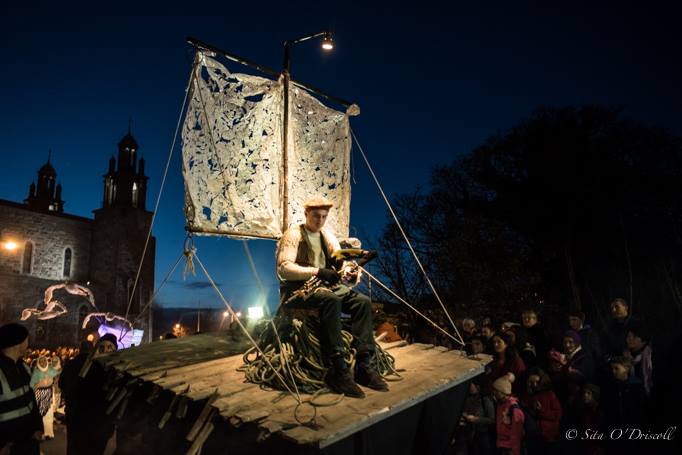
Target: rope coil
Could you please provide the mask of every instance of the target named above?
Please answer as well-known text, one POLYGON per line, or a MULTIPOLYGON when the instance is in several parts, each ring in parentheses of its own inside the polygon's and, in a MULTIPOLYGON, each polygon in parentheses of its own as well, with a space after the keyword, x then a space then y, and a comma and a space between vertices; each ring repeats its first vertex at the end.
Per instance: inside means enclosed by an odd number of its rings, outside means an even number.
MULTIPOLYGON (((340 400, 329 403, 321 403, 317 399, 326 389, 324 379, 327 369, 324 365, 319 339, 316 334, 320 327, 319 321, 313 318, 307 318, 303 321, 282 316, 278 316, 265 327, 258 338, 258 344, 261 348, 252 347, 243 354, 244 364, 238 370, 244 372, 247 381, 278 390, 292 389, 314 395, 309 401, 313 406, 329 406, 337 404, 340 400)), ((372 360, 372 365, 380 375, 391 381, 402 379, 395 366, 395 358, 375 343, 375 354, 372 360)), ((342 338, 345 353, 344 360, 349 369, 354 369, 357 351, 352 347, 353 335, 343 329, 342 338)))

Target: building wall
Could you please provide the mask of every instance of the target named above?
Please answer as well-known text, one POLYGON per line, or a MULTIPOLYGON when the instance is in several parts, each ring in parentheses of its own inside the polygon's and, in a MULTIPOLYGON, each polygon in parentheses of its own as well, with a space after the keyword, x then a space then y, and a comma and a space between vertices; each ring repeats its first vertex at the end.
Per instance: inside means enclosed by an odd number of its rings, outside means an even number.
POLYGON ((68 280, 83 282, 88 280, 90 259, 90 250, 93 221, 86 218, 54 213, 42 213, 31 210, 21 204, 0 200, 0 237, 5 241, 10 239, 18 243, 18 248, 11 252, 3 249, 0 255, 0 272, 22 274, 40 278, 59 281, 68 280), (30 274, 23 273, 25 242, 32 242, 32 261, 30 274), (65 251, 67 247, 71 249, 71 276, 64 276, 65 251))
MULTIPOLYGON (((37 307, 43 303, 45 289, 53 284, 71 281, 87 286, 93 291, 98 309, 123 316, 126 312, 129 293, 137 271, 140 257, 151 220, 151 212, 128 208, 113 208, 96 210, 96 220, 65 214, 35 211, 22 204, 0 200, 0 241, 13 240, 19 247, 12 252, 0 247, 0 323, 18 321, 24 308, 37 307), (33 245, 31 273, 23 273, 24 244, 29 240, 33 245), (69 247, 72 253, 70 277, 64 276, 64 251, 69 247)), ((86 335, 96 330, 96 323, 84 330, 80 328, 84 314, 93 311, 84 297, 71 295, 59 289, 53 297, 67 306, 69 312, 52 320, 40 321, 31 318, 24 323, 29 328, 31 345, 37 347, 77 346, 86 335)), ((155 240, 152 236, 148 248, 147 259, 143 265, 136 295, 128 318, 136 328, 148 331, 148 317, 137 318, 138 313, 151 296, 154 284, 155 240)))

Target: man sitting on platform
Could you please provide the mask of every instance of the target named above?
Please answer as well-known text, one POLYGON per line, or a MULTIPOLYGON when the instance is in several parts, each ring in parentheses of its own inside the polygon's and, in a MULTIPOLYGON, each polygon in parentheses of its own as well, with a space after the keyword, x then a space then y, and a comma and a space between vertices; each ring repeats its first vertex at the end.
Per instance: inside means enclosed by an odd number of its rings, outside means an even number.
MULTIPOLYGON (((374 351, 374 343, 372 330, 372 310, 370 298, 339 283, 340 275, 334 268, 335 260, 330 256, 341 247, 335 236, 324 227, 329 211, 334 204, 322 197, 313 197, 304 203, 306 223, 288 229, 279 241, 277 255, 277 271, 281 284, 281 295, 283 303, 311 277, 316 276, 327 283, 327 287, 314 292, 305 302, 311 307, 319 309, 319 314, 321 326, 320 339, 322 354, 328 370, 324 381, 332 391, 361 399, 365 394, 356 384, 380 391, 388 391, 388 385, 370 364, 374 351), (342 337, 341 312, 351 315, 354 346, 357 352, 354 381, 346 364, 342 337)), ((287 305, 296 305, 299 298, 291 301, 287 305)))

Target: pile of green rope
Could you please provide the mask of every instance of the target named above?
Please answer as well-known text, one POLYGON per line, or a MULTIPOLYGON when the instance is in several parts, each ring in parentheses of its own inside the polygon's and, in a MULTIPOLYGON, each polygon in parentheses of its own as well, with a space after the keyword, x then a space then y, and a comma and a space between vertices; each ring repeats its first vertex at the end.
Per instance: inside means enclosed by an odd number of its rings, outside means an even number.
MULTIPOLYGON (((296 390, 300 393, 313 394, 325 389, 324 377, 327 369, 324 365, 318 336, 319 322, 316 318, 307 318, 301 320, 284 316, 278 316, 271 321, 264 322, 257 340, 258 344, 264 356, 253 346, 243 354, 244 365, 239 369, 244 372, 247 381, 278 390, 296 390), (280 378, 287 382, 285 386, 280 378)), ((394 357, 375 344, 375 353, 371 365, 387 380, 402 380, 396 369, 394 357)), ((346 363, 353 372, 356 352, 352 345, 353 335, 343 329, 342 334, 346 363)))

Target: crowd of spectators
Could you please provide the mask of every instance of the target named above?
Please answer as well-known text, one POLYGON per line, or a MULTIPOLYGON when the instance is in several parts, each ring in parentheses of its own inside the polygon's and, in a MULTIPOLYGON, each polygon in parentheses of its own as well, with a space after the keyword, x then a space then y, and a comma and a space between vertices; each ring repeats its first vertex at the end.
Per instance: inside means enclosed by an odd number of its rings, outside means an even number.
POLYGON ((542 323, 538 311, 531 309, 522 312, 518 321, 499 323, 492 318, 485 318, 478 323, 471 319, 463 319, 459 325, 468 356, 491 355, 493 360, 487 365, 485 374, 472 382, 454 440, 453 451, 456 455, 477 454, 534 454, 583 453, 593 455, 608 453, 624 454, 637 451, 632 444, 632 435, 650 431, 653 439, 664 439, 664 428, 650 430, 656 386, 654 371, 652 333, 644 323, 630 314, 628 303, 619 297, 610 303, 611 318, 605 329, 599 332, 591 327, 582 311, 571 311, 566 317, 564 329, 550 333, 542 323), (615 430, 627 433, 616 438, 610 433, 615 430))

